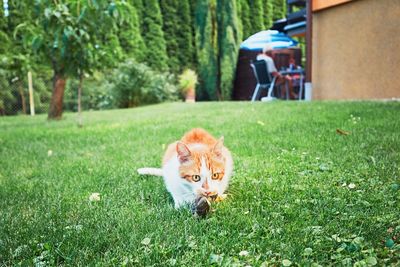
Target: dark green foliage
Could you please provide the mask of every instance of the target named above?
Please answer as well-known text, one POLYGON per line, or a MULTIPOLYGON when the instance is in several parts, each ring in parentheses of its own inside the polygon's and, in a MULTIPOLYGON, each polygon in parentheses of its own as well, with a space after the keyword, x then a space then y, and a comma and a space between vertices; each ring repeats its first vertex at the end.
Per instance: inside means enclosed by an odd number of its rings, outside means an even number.
POLYGON ((95 70, 103 69, 112 66, 123 57, 123 51, 120 45, 118 35, 118 27, 130 19, 129 4, 124 1, 115 1, 111 2, 71 1, 63 3, 49 0, 37 0, 34 5, 34 17, 32 22, 20 24, 17 28, 24 37, 24 46, 31 46, 36 55, 42 57, 47 64, 52 67, 54 74, 53 92, 48 115, 48 119, 61 119, 65 86, 65 81, 72 76, 82 80, 85 73, 91 74, 95 70))
POLYGON ((237 22, 238 26, 239 40, 242 40, 243 36, 243 26, 241 16, 242 18, 242 13, 241 0, 235 0, 236 4, 237 14, 237 22))
POLYGON ((219 0, 217 8, 218 19, 219 49, 219 75, 220 79, 219 84, 220 95, 222 100, 230 100, 232 92, 233 82, 235 75, 238 52, 240 42, 238 24, 236 13, 236 2, 229 0, 219 0))
POLYGON ((250 5, 251 23, 252 27, 251 28, 251 33, 250 35, 254 34, 262 30, 266 29, 264 25, 264 12, 263 1, 261 0, 250 0, 250 5))
POLYGON ((193 68, 195 61, 194 30, 190 7, 189 0, 178 0, 178 25, 177 30, 178 28, 178 35, 177 33, 179 51, 178 55, 180 67, 181 71, 186 68, 193 68))
POLYGON ((117 107, 124 108, 167 101, 177 100, 178 94, 177 87, 174 85, 176 82, 173 77, 167 73, 160 73, 154 71, 144 64, 129 60, 120 65, 120 66, 113 74, 111 90, 114 97, 114 102, 117 107))
POLYGON ((274 21, 273 16, 274 9, 273 8, 272 0, 264 0, 264 7, 263 5, 264 13, 264 25, 266 29, 268 29, 272 26, 274 21))
POLYGON ((119 26, 118 31, 119 42, 127 57, 133 57, 140 62, 144 60, 145 46, 143 38, 141 32, 141 25, 138 12, 135 7, 129 7, 130 21, 125 21, 119 26))
POLYGON ((193 64, 196 65, 197 63, 197 58, 196 39, 196 18, 195 20, 196 14, 197 0, 196 1, 188 0, 189 1, 190 9, 191 24, 192 42, 193 56, 194 56, 193 60, 193 64))
POLYGON ((129 0, 128 2, 134 7, 137 13, 139 20, 141 26, 142 24, 143 16, 143 12, 144 8, 143 1, 141 0, 129 0))
POLYGON ((231 98, 232 88, 236 67, 237 56, 241 33, 239 31, 239 25, 237 15, 236 2, 220 0, 216 1, 205 1, 197 1, 195 20, 196 30, 196 40, 198 64, 198 69, 200 84, 197 91, 197 97, 201 99, 220 100, 228 100, 231 98))
POLYGON ((52 67, 55 73, 68 76, 72 75, 77 77, 83 73, 90 73, 95 69, 99 69, 115 64, 122 56, 122 51, 119 44, 119 40, 116 32, 117 26, 123 24, 123 22, 129 20, 129 14, 125 13, 129 11, 129 5, 121 1, 109 3, 105 2, 97 2, 93 4, 85 2, 68 2, 64 4, 59 3, 48 0, 35 1, 35 23, 26 27, 21 24, 21 32, 30 37, 27 41, 36 53, 45 58, 52 67))
MULTIPOLYGON (((93 76, 89 77, 84 80, 81 105, 83 110, 101 110, 106 109, 117 108, 114 102, 114 98, 112 89, 113 85, 111 79, 106 79, 102 73, 95 72, 93 76)), ((70 111, 77 111, 78 109, 77 101, 79 80, 75 79, 70 79, 67 84, 65 93, 64 102, 64 109, 70 111)))
POLYGON ((277 20, 284 18, 286 15, 286 0, 270 0, 268 1, 272 1, 273 11, 273 19, 274 21, 277 20))
POLYGON ((2 7, 0 10, 0 102, 0 115, 11 115, 19 113, 23 113, 23 108, 25 105, 25 112, 29 113, 29 105, 27 76, 28 71, 38 71, 39 74, 34 76, 33 84, 35 89, 34 96, 36 113, 47 112, 49 97, 51 93, 49 84, 46 76, 50 70, 39 64, 40 58, 33 54, 29 42, 29 35, 23 34, 22 28, 33 22, 33 9, 29 3, 22 1, 9 1, 9 9, 10 13, 8 17, 4 17, 4 13, 2 7))
MULTIPOLYGON (((39 114, 40 113, 47 113, 52 92, 51 87, 52 89, 52 79, 48 78, 52 75, 51 74, 50 70, 47 70, 47 73, 42 71, 38 71, 32 74, 33 76, 32 80, 34 92, 34 97, 35 113, 39 114)), ((24 86, 25 90, 26 100, 28 102, 28 91, 26 86, 27 84, 27 77, 24 80, 24 86)), ((29 106, 27 102, 27 108, 29 106)))
POLYGON ((242 23, 243 39, 245 39, 252 35, 253 33, 252 18, 249 5, 248 0, 240 0, 241 6, 241 16, 240 16, 242 23))
POLYGON ((9 78, 7 74, 4 70, 3 72, 0 68, 0 115, 8 115, 17 113, 15 108, 18 104, 19 97, 17 88, 11 85, 10 76, 9 78))
POLYGON ((218 53, 217 44, 217 37, 215 15, 215 3, 211 0, 198 0, 197 2, 195 18, 196 32, 196 45, 198 65, 197 70, 199 74, 199 83, 198 90, 196 90, 196 97, 203 100, 218 100, 217 83, 217 51, 218 53))
MULTIPOLYGON (((8 115, 23 114, 23 107, 25 104, 25 114, 29 114, 29 100, 27 74, 19 76, 11 74, 16 74, 15 73, 0 69, 0 115, 8 115)), ((35 113, 43 113, 47 112, 49 102, 51 95, 51 81, 47 78, 51 76, 44 71, 39 75, 34 75, 33 78, 35 113)))
POLYGON ((31 6, 23 1, 9 1, 9 9, 10 13, 8 17, 4 17, 3 10, 2 8, 0 12, 0 51, 1 57, 0 64, 0 68, 8 71, 11 76, 21 76, 25 75, 29 69, 33 68, 37 59, 33 57, 30 47, 27 45, 29 36, 24 34, 19 30, 24 27, 24 26, 33 22, 33 14, 31 6))
POLYGON ((146 62, 151 67, 158 70, 168 70, 168 59, 165 40, 163 30, 162 31, 163 21, 159 4, 157 0, 147 0, 143 2, 143 13, 142 17, 143 21, 142 28, 142 33, 146 48, 145 54, 146 62))
POLYGON ((193 67, 194 58, 193 31, 190 6, 188 0, 177 1, 173 0, 166 0, 164 1, 160 1, 160 6, 163 17, 163 30, 166 41, 168 57, 169 59, 168 64, 171 71, 178 73, 189 67, 193 67))
POLYGON ((178 9, 178 2, 174 0, 163 0, 159 2, 163 20, 163 30, 165 38, 168 57, 168 65, 171 70, 177 74, 180 70, 180 62, 178 57, 181 52, 180 48, 178 43, 179 33, 182 29, 181 28, 182 24, 178 22, 181 15, 178 9))

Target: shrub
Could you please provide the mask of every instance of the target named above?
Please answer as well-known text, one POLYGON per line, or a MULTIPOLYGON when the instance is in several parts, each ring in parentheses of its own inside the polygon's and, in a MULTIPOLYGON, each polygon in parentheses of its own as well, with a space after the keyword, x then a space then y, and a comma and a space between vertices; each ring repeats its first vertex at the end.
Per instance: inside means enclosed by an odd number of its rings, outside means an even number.
POLYGON ((113 86, 112 91, 116 105, 121 108, 133 107, 141 105, 164 102, 165 101, 173 101, 178 99, 178 91, 175 82, 175 78, 172 74, 166 73, 160 73, 151 69, 143 63, 139 63, 133 60, 128 60, 115 70, 112 80, 113 86))
MULTIPOLYGON (((110 81, 106 79, 103 74, 99 73, 95 73, 94 76, 88 77, 84 79, 82 89, 82 95, 81 104, 83 110, 96 110, 111 109, 116 107, 114 101, 112 91, 113 86, 110 81)), ((64 99, 64 110, 77 111, 78 101, 77 103, 78 95, 78 90, 79 80, 70 78, 68 81, 66 88, 64 99)))

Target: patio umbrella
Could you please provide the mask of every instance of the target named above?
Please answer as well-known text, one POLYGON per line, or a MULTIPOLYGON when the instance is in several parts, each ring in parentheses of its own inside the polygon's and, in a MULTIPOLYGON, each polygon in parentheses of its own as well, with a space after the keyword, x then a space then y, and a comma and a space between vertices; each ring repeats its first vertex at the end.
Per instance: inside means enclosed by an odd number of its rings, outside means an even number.
POLYGON ((261 51, 266 44, 271 45, 273 49, 279 49, 292 47, 296 47, 299 43, 285 34, 274 30, 267 30, 265 31, 261 31, 251 36, 241 43, 240 48, 244 50, 261 51))

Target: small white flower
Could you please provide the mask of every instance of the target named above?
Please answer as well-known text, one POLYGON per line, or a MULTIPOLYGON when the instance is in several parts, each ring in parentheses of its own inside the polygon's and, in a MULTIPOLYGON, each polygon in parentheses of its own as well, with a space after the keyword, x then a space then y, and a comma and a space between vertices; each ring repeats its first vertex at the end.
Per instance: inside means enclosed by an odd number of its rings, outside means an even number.
POLYGON ((141 241, 141 244, 146 246, 150 244, 151 240, 151 239, 147 237, 145 238, 141 241))
POLYGON ((250 253, 248 251, 244 250, 240 252, 239 255, 240 256, 246 256, 250 253))
POLYGON ((47 154, 49 157, 53 155, 53 151, 52 150, 48 150, 47 154))
POLYGON ((291 266, 292 264, 293 263, 289 260, 287 259, 283 259, 285 260, 282 260, 282 265, 286 267, 287 266, 291 266))
POLYGON ((89 197, 89 201, 100 201, 100 193, 92 193, 89 197))
POLYGON ((353 189, 357 186, 353 183, 350 183, 348 186, 348 188, 353 189))

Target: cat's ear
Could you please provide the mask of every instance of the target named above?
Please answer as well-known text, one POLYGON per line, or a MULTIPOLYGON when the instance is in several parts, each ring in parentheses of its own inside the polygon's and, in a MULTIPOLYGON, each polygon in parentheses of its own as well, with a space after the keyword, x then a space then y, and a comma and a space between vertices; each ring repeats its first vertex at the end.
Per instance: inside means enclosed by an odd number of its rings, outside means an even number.
POLYGON ((213 149, 213 153, 217 156, 221 156, 222 155, 222 151, 224 139, 223 135, 222 138, 221 136, 215 145, 213 149))
POLYGON ((176 148, 178 156, 180 163, 184 163, 184 162, 188 161, 191 155, 191 153, 189 149, 185 144, 181 142, 177 142, 176 148))

